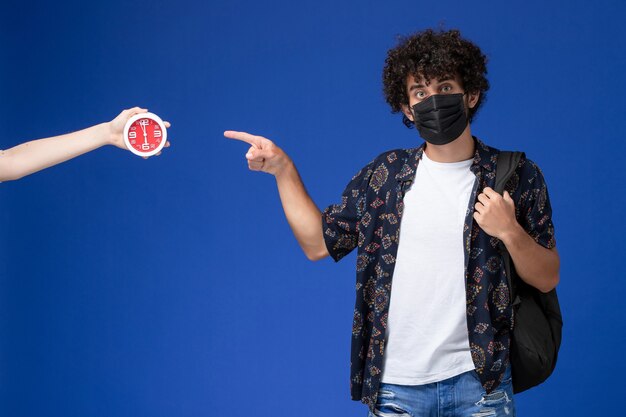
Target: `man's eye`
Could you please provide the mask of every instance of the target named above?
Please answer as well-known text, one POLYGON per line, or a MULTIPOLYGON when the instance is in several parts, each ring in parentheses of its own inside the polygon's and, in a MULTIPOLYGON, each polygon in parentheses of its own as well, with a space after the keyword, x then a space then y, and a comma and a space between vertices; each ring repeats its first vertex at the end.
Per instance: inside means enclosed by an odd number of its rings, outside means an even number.
POLYGON ((426 96, 425 92, 421 91, 419 91, 416 93, 416 97, 421 99, 425 97, 426 96))
POLYGON ((451 86, 443 86, 441 90, 441 91, 445 93, 446 92, 448 92, 452 90, 451 86))

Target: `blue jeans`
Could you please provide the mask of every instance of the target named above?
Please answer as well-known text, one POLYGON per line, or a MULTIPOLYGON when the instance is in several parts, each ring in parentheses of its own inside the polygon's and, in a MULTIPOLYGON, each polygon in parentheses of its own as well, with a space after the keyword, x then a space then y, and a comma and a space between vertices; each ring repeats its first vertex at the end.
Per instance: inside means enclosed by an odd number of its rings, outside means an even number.
POLYGON ((504 416, 515 417, 515 410, 513 395, 510 365, 502 382, 494 391, 487 395, 478 378, 477 373, 473 370, 436 383, 412 386, 389 384, 382 383, 379 389, 377 402, 374 414, 369 413, 368 417, 473 417, 504 416))

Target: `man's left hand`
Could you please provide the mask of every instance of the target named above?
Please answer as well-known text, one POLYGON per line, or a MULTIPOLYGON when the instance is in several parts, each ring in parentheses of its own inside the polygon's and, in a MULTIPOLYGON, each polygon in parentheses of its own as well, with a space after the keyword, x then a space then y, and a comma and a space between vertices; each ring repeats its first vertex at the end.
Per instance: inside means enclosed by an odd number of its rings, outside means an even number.
POLYGON ((507 191, 504 191, 504 195, 502 196, 491 188, 487 186, 478 197, 478 201, 475 206, 474 218, 485 232, 491 236, 504 240, 503 237, 513 232, 520 227, 515 216, 515 206, 513 200, 507 191))

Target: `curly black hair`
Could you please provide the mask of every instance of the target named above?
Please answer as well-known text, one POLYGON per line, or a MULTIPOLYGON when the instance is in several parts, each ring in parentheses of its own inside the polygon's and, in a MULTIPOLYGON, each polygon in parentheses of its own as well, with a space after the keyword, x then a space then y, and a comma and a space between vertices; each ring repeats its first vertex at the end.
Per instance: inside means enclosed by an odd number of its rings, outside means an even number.
MULTIPOLYGON (((469 93, 480 93, 479 99, 475 106, 469 110, 469 120, 472 121, 478 110, 486 98, 486 92, 489 88, 489 83, 486 78, 487 70, 486 66, 487 58, 475 44, 461 37, 459 30, 437 31, 428 29, 400 39, 396 47, 388 51, 383 72, 383 90, 387 102, 391 107, 393 114, 402 111, 402 105, 409 105, 408 95, 406 82, 409 75, 413 75, 417 79, 423 78, 428 83, 433 79, 439 79, 458 76, 465 91, 469 93)), ((403 114, 403 123, 410 128, 415 124, 403 114)))

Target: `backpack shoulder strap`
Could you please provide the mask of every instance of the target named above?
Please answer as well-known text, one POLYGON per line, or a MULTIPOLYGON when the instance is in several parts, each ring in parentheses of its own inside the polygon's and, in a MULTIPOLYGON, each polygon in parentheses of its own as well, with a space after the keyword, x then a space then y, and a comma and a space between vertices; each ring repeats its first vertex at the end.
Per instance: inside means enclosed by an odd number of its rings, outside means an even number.
MULTIPOLYGON (((523 154, 522 152, 501 151, 498 155, 496 167, 496 177, 494 190, 500 194, 502 194, 508 181, 514 173, 523 154)), ((500 241, 499 247, 505 267, 512 304, 515 305, 521 302, 517 296, 514 284, 513 275, 515 272, 511 258, 505 245, 500 241)))
POLYGON ((501 151, 498 155, 496 170, 495 191, 502 194, 508 181, 515 171, 523 154, 522 152, 501 151))

